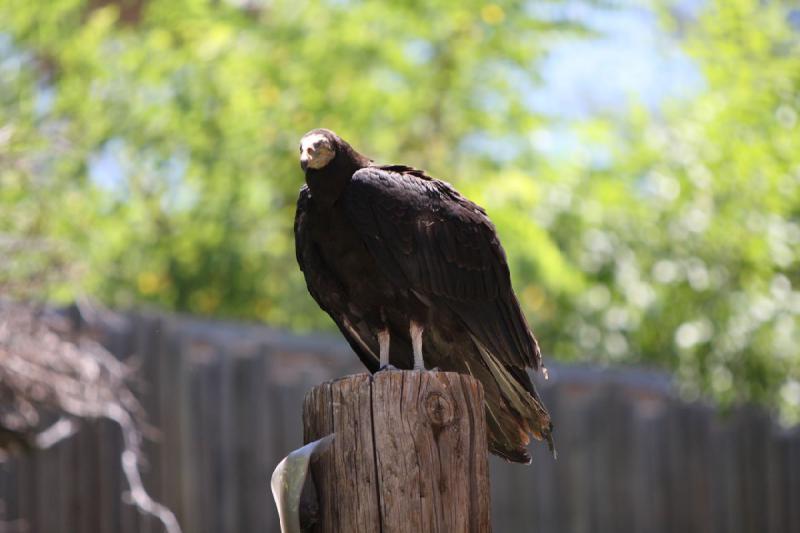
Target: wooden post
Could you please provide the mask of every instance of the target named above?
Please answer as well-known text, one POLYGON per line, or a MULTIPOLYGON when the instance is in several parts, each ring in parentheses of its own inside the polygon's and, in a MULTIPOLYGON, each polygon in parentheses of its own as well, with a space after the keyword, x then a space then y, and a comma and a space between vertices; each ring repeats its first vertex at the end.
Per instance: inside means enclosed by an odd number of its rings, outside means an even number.
POLYGON ((478 381, 468 376, 450 372, 386 371, 372 376, 363 373, 318 385, 306 395, 303 414, 305 443, 311 442, 335 432, 334 444, 311 468, 319 501, 319 520, 314 531, 320 533, 351 532, 416 533, 490 532, 489 485, 486 432, 482 388, 478 381))

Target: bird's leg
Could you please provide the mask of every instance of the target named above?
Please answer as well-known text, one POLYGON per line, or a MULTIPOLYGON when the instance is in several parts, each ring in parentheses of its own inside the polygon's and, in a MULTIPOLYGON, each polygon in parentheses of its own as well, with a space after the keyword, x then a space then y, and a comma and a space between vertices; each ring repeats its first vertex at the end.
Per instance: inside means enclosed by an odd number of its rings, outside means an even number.
POLYGON ((377 336, 379 344, 379 350, 380 364, 379 371, 388 370, 395 370, 397 369, 390 364, 389 356, 390 348, 390 332, 388 328, 378 331, 377 336))
POLYGON ((410 323, 410 330, 414 359, 414 370, 425 370, 424 361, 422 351, 422 337, 424 329, 422 325, 412 320, 410 323))

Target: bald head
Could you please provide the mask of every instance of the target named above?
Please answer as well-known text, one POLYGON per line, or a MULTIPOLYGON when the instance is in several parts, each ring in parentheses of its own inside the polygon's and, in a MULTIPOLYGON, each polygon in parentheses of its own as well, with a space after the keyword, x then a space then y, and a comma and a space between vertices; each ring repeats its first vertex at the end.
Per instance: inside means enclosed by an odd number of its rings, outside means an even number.
POLYGON ((300 144, 300 162, 302 170, 311 169, 320 170, 329 164, 336 154, 336 135, 332 132, 328 130, 316 129, 305 134, 302 138, 300 144))

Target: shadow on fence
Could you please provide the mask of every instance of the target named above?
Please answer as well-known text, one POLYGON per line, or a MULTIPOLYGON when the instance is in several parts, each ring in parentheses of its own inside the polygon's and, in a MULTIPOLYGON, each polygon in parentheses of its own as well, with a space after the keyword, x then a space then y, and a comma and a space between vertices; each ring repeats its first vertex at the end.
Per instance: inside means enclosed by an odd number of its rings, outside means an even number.
MULTIPOLYGON (((704 403, 685 404, 673 396, 666 376, 632 370, 602 370, 552 365, 549 380, 539 384, 555 421, 559 461, 553 461, 544 445, 534 446, 534 465, 527 467, 491 460, 493 525, 496 533, 517 532, 681 532, 800 532, 800 431, 779 430, 759 409, 742 408, 723 419, 704 403)), ((267 485, 276 462, 302 443, 301 408, 305 392, 323 380, 363 370, 343 342, 323 337, 298 337, 259 326, 214 322, 167 315, 130 314, 125 327, 107 334, 110 349, 140 367, 141 397, 155 434, 146 448, 148 465, 143 478, 152 495, 175 511, 185 533, 278 533, 278 519, 267 485)), ((121 438, 113 424, 97 423, 85 427, 75 437, 41 453, 0 464, 0 529, 36 533, 156 533, 162 528, 121 501, 125 489, 119 466, 121 438)))

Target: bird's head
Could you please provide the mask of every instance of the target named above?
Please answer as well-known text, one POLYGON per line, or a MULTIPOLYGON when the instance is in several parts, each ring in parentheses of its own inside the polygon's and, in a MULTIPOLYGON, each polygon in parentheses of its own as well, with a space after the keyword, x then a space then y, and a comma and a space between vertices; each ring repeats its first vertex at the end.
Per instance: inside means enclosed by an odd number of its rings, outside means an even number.
POLYGON ((320 170, 328 165, 337 156, 337 149, 342 143, 341 139, 333 132, 329 130, 320 128, 312 130, 305 134, 300 141, 300 164, 303 171, 310 169, 320 170))

